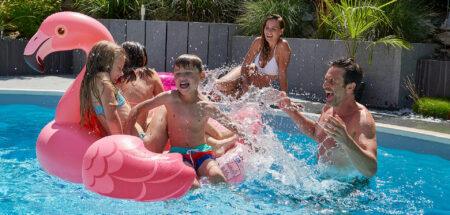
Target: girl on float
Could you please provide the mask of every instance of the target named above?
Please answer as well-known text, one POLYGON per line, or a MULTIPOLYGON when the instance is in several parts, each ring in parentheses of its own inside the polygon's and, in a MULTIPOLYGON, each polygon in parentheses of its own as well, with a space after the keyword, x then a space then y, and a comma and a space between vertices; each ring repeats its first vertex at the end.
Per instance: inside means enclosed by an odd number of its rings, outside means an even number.
MULTIPOLYGON (((95 132, 102 136, 106 136, 116 134, 123 134, 123 126, 127 118, 131 108, 122 94, 122 92, 116 86, 120 78, 123 74, 122 70, 126 59, 126 55, 124 51, 120 46, 113 42, 105 41, 101 41, 94 44, 88 55, 86 66, 86 71, 81 84, 80 91, 80 107, 81 117, 80 124, 95 132)), ((136 136, 143 131, 139 125, 131 132, 136 136)))
MULTIPOLYGON (((160 78, 155 70, 150 68, 146 67, 147 61, 147 53, 145 47, 137 42, 131 41, 127 41, 121 44, 121 45, 125 52, 127 57, 123 70, 124 75, 119 78, 117 86, 122 90, 124 96, 132 107, 141 102, 154 97, 160 93, 164 92, 164 87, 160 78)), ((146 132, 141 135, 142 139, 149 131, 149 124, 153 112, 150 112, 140 115, 137 122, 146 132)))
MULTIPOLYGON (((287 93, 288 89, 288 85, 286 75, 291 53, 290 47, 287 41, 281 38, 282 35, 285 28, 285 24, 281 16, 276 14, 272 14, 265 19, 262 26, 262 34, 254 40, 249 50, 244 59, 242 65, 234 68, 228 73, 219 79, 215 84, 215 88, 228 96, 231 95, 235 98, 240 98, 244 93, 248 91, 248 86, 252 85, 259 88, 269 87, 275 79, 279 79, 281 90, 287 93)), ((213 99, 216 100, 221 100, 216 94, 213 99)))

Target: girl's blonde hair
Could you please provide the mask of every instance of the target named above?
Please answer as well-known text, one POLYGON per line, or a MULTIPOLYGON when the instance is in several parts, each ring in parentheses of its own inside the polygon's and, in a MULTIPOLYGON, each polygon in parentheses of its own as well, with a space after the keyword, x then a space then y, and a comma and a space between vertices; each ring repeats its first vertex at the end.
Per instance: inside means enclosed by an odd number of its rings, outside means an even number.
POLYGON ((100 82, 97 81, 97 74, 100 72, 105 72, 110 73, 114 63, 116 57, 125 56, 125 52, 120 46, 113 42, 107 41, 102 41, 95 43, 88 55, 86 66, 86 71, 84 75, 80 89, 80 108, 81 116, 80 125, 85 127, 93 131, 98 134, 102 135, 104 134, 103 130, 99 125, 92 103, 92 95, 103 107, 100 97, 100 93, 96 84, 100 82))

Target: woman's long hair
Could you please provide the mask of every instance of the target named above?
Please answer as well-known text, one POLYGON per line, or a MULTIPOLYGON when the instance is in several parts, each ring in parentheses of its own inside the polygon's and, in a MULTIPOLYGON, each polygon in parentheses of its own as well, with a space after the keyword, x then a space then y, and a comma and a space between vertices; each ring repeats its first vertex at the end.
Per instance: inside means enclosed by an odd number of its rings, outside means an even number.
POLYGON ((266 60, 268 60, 268 58, 270 54, 270 47, 265 37, 264 31, 267 21, 272 19, 278 21, 281 30, 285 28, 285 24, 283 19, 280 15, 276 14, 272 14, 265 18, 263 25, 262 26, 261 37, 263 38, 262 43, 261 55, 261 59, 266 60))
POLYGON ((97 74, 100 72, 105 72, 110 73, 114 63, 115 59, 120 56, 126 56, 123 50, 120 46, 113 42, 105 41, 100 41, 95 44, 92 48, 88 55, 86 66, 86 71, 84 76, 82 82, 80 89, 80 108, 81 116, 80 125, 87 128, 92 131, 100 135, 104 135, 103 128, 99 125, 98 120, 95 114, 92 103, 92 96, 103 106, 101 101, 100 94, 96 85, 98 83, 97 78, 97 74))
POLYGON ((141 44, 137 42, 131 41, 125 41, 121 45, 127 55, 127 59, 124 66, 123 71, 124 75, 118 81, 122 83, 126 82, 130 82, 136 80, 136 75, 138 74, 140 78, 144 78, 146 76, 151 77, 154 71, 149 68, 145 68, 146 63, 147 59, 147 53, 145 47, 141 44))

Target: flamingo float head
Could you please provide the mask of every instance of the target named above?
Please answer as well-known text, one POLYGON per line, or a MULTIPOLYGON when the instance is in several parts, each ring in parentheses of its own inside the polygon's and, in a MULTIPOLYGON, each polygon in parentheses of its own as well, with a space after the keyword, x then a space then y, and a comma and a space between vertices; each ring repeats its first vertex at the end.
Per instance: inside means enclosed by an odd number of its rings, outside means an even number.
MULTIPOLYGON (((79 49, 83 50, 87 56, 90 50, 95 43, 103 40, 114 41, 109 31, 99 22, 93 18, 76 12, 60 12, 51 15, 44 20, 37 32, 30 40, 25 48, 24 53, 25 60, 30 67, 39 72, 43 72, 45 68, 43 61, 46 56, 52 52, 79 49)), ((80 112, 79 91, 85 71, 85 66, 76 79, 63 95, 56 109, 55 118, 55 122, 64 124, 71 123, 79 123, 80 119, 80 112)))
POLYGON ((56 51, 63 51, 67 50, 80 49, 87 53, 96 42, 103 40, 114 41, 114 40, 109 31, 99 22, 93 18, 76 12, 60 12, 51 15, 44 20, 37 32, 30 40, 25 48, 24 53, 26 63, 35 70, 40 72, 44 72, 45 67, 43 63, 44 58, 49 54, 56 51))

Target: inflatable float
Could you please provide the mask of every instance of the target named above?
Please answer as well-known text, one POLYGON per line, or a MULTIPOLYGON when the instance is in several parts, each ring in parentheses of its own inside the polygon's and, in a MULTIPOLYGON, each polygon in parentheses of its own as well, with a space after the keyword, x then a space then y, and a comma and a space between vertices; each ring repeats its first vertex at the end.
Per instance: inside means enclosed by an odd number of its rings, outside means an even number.
MULTIPOLYGON (((80 113, 79 90, 85 71, 85 66, 80 73, 62 96, 56 108, 55 119, 46 125, 40 133, 36 143, 36 154, 41 167, 50 174, 74 183, 84 183, 86 188, 102 195, 117 198, 141 201, 155 201, 176 198, 184 195, 190 188, 196 176, 195 171, 183 164, 181 155, 177 153, 154 153, 146 150, 140 138, 128 135, 116 135, 101 137, 80 126, 80 113)), ((98 21, 88 16, 73 12, 60 12, 47 17, 43 22, 37 32, 30 40, 25 48, 24 53, 25 60, 29 66, 40 72, 44 71, 43 59, 50 53, 57 51, 80 49, 87 53, 96 42, 103 40, 114 41, 108 30, 98 21)), ((220 165, 230 183, 239 183, 246 177, 243 168, 243 144, 236 144, 237 146, 218 159, 220 165)), ((173 77, 172 73, 159 73, 166 90, 174 89, 173 77)), ((243 117, 253 114, 260 121, 260 117, 255 110, 246 109, 239 112, 235 118, 244 121, 243 117)), ((261 131, 261 125, 253 122, 254 131, 261 131)), ((220 124, 216 123, 220 129, 220 124)))

